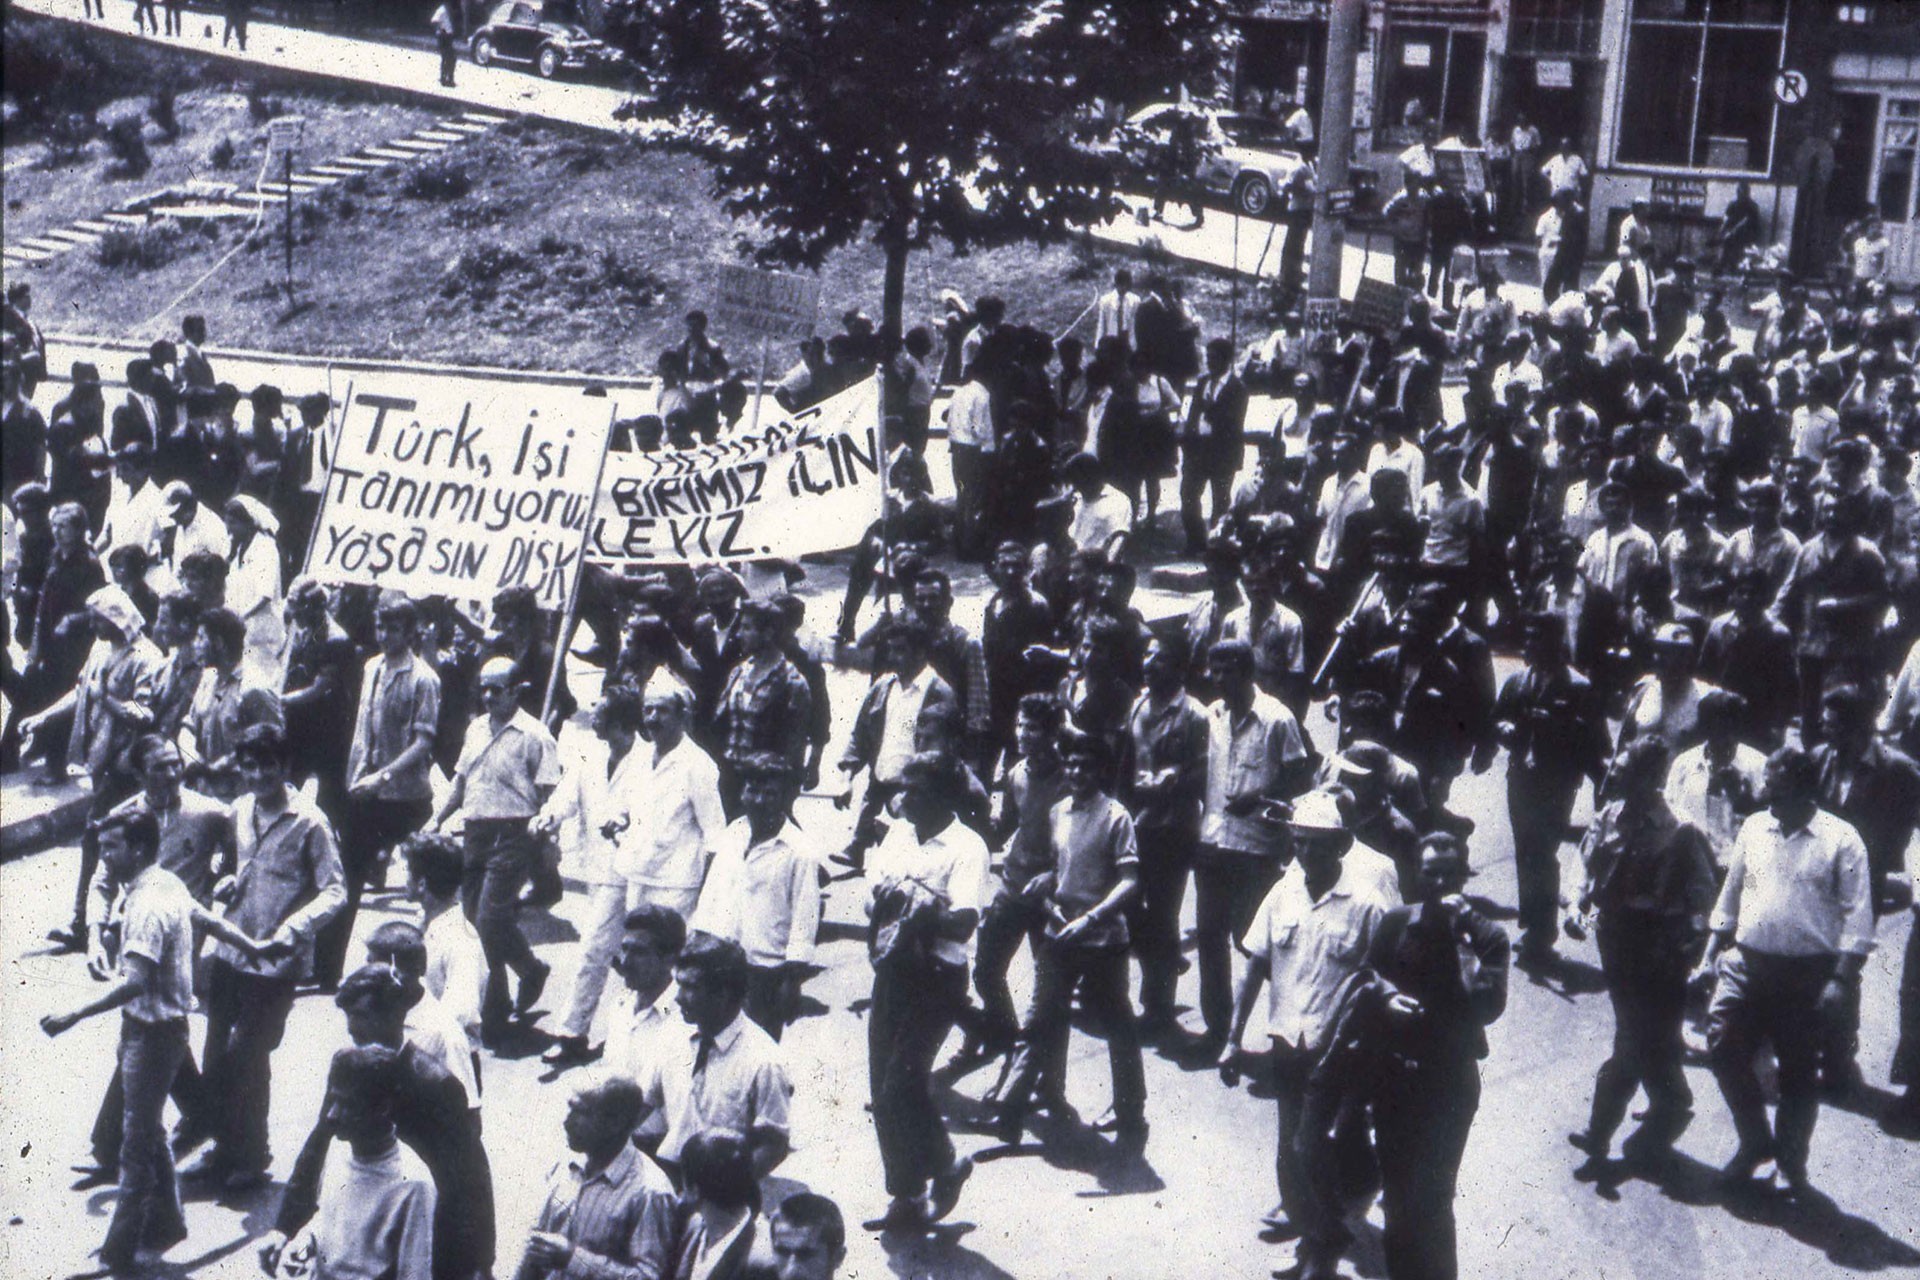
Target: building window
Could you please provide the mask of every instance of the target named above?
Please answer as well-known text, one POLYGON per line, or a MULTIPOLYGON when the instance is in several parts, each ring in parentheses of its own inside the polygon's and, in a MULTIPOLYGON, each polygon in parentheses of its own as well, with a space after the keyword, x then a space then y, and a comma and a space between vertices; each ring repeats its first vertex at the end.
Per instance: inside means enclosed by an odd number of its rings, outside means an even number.
POLYGON ((1603 0, 1512 0, 1508 31, 1507 51, 1509 55, 1553 58, 1590 57, 1599 55, 1604 13, 1603 0))
POLYGON ((1885 117, 1881 140, 1877 205, 1882 218, 1891 223, 1906 223, 1912 218, 1916 166, 1920 158, 1920 100, 1888 99, 1885 105, 1885 117))
POLYGON ((1616 159, 1621 163, 1762 173, 1770 169, 1777 109, 1768 86, 1781 65, 1789 0, 1632 0, 1616 159))
POLYGON ((1864 26, 1872 21, 1872 6, 1867 4, 1840 4, 1836 11, 1837 22, 1864 26))

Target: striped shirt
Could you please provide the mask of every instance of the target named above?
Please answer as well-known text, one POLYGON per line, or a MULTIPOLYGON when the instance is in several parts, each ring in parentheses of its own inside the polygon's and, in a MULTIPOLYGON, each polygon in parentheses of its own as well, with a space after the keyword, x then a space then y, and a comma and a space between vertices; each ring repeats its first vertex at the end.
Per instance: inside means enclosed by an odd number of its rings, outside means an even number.
POLYGON ((552 1170, 533 1230, 563 1235, 574 1247, 566 1267, 553 1271, 523 1261, 515 1280, 534 1280, 554 1274, 573 1280, 650 1280, 668 1274, 674 1242, 676 1194, 668 1177, 653 1160, 628 1144, 605 1168, 589 1175, 580 1161, 563 1161, 552 1170))

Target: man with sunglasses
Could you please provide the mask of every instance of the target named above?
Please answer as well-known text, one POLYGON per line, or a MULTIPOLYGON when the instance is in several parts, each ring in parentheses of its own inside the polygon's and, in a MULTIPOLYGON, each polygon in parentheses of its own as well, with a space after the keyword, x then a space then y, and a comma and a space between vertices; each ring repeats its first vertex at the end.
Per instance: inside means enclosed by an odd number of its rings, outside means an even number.
POLYGON ((457 810, 464 818, 465 874, 462 885, 463 908, 479 933, 490 971, 481 1017, 483 1043, 495 1046, 506 1033, 510 1013, 530 1012, 543 990, 550 968, 535 956, 518 923, 519 896, 538 856, 538 843, 529 828, 561 780, 561 773, 554 736, 517 702, 520 691, 513 664, 506 658, 492 658, 481 667, 477 688, 485 712, 470 725, 447 797, 436 814, 433 825, 442 829, 457 810), (520 978, 516 995, 509 1000, 506 975, 510 969, 520 978))

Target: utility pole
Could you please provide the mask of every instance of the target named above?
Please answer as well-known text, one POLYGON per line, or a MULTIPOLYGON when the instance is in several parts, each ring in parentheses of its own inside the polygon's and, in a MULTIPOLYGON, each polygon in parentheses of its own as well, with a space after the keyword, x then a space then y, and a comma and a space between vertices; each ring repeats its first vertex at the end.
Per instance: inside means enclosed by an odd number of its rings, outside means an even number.
POLYGON ((1308 289, 1310 314, 1314 303, 1339 304, 1344 242, 1344 209, 1336 213, 1330 193, 1349 190, 1357 61, 1366 17, 1366 0, 1330 0, 1328 33, 1319 136, 1319 184, 1315 198, 1308 289))

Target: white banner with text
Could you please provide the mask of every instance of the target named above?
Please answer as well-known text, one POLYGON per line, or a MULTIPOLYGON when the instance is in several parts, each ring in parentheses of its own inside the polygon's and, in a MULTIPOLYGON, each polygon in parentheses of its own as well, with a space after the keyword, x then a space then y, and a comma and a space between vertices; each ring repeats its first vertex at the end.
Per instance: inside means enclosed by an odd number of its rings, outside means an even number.
POLYGON ((742 432, 695 449, 612 453, 608 456, 588 552, 589 560, 614 566, 737 563, 764 558, 789 558, 855 546, 880 513, 882 459, 879 452, 877 384, 868 379, 811 408, 764 421, 758 432, 742 432))

